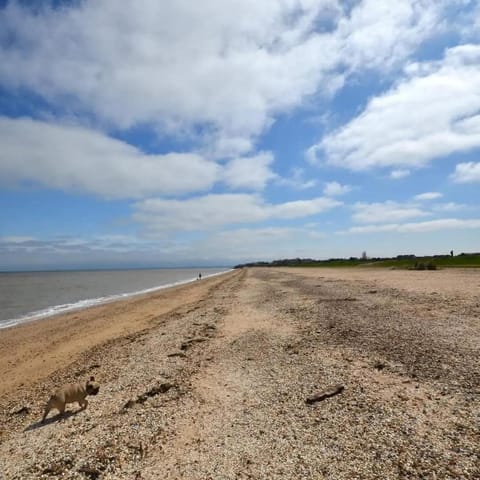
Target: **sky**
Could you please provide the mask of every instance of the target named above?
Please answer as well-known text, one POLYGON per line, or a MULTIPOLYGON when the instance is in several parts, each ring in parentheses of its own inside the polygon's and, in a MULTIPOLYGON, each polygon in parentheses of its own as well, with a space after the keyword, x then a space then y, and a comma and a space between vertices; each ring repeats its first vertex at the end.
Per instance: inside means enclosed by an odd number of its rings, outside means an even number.
POLYGON ((0 1, 0 270, 230 265, 251 261, 298 257, 322 259, 344 257, 443 254, 480 251, 480 2, 465 0, 135 0, 0 1))

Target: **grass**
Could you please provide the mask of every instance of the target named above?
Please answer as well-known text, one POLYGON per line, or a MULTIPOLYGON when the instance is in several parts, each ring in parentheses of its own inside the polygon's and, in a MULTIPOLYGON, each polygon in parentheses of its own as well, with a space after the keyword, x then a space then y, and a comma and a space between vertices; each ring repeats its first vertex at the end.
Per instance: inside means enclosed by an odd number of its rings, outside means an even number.
POLYGON ((244 266, 281 266, 304 267, 350 267, 359 266, 371 268, 378 267, 384 268, 413 269, 420 264, 427 265, 437 268, 468 268, 473 267, 480 268, 480 253, 462 253, 456 256, 444 255, 425 256, 419 257, 412 255, 403 255, 393 258, 375 258, 363 259, 352 257, 348 259, 333 259, 325 260, 303 259, 298 258, 290 259, 277 260, 270 262, 260 262, 238 265, 236 268, 244 266))
POLYGON ((413 259, 382 259, 378 261, 372 262, 367 266, 394 268, 405 268, 403 269, 413 268, 416 262, 425 264, 426 265, 431 262, 439 268, 480 267, 480 254, 463 254, 456 256, 434 256, 416 257, 413 259))

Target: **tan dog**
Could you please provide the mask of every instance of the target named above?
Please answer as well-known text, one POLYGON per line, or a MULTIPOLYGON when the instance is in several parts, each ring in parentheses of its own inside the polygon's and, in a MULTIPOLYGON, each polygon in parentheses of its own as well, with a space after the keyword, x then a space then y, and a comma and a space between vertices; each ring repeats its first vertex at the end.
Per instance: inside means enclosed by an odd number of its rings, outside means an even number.
POLYGON ((41 422, 44 423, 47 416, 51 409, 55 408, 59 410, 61 416, 64 414, 66 404, 76 402, 78 402, 83 411, 88 405, 86 398, 87 395, 97 395, 99 388, 99 384, 95 382, 93 375, 88 382, 84 386, 80 383, 68 384, 57 390, 50 398, 46 406, 43 417, 41 422))

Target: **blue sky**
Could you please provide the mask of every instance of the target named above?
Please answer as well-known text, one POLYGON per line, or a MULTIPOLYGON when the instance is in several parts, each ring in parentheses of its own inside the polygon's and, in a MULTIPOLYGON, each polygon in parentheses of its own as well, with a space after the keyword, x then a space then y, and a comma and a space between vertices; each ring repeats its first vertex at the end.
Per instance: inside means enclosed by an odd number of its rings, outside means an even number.
POLYGON ((62 268, 228 265, 249 261, 293 257, 325 258, 359 256, 365 251, 370 256, 480 252, 480 4, 476 1, 409 0, 393 1, 363 0, 206 0, 202 2, 143 0, 85 0, 81 1, 0 1, 0 270, 62 268))

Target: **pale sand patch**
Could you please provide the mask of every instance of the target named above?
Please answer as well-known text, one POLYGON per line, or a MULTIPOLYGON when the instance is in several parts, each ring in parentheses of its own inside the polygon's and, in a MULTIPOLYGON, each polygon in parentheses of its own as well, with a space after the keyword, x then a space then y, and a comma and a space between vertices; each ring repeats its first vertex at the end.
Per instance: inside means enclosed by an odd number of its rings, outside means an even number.
MULTIPOLYGON (((263 284, 257 279, 249 275, 243 282, 242 289, 229 299, 230 307, 229 312, 219 326, 217 337, 212 340, 208 354, 210 358, 229 358, 228 351, 239 342, 244 341, 248 343, 250 338, 262 336, 270 342, 277 341, 282 342, 289 339, 292 343, 296 335, 296 328, 288 319, 268 310, 262 310, 257 307, 261 300, 263 284)), ((194 387, 205 403, 214 403, 217 407, 197 421, 195 431, 198 436, 201 431, 203 436, 208 435, 217 418, 228 415, 234 404, 239 402, 239 393, 255 389, 246 380, 241 368, 233 368, 229 362, 217 361, 210 364, 200 371, 194 380, 194 387)), ((183 441, 182 437, 191 438, 192 434, 191 424, 187 424, 184 431, 179 430, 178 437, 183 441)), ((247 355, 247 359, 254 358, 247 355)))
MULTIPOLYGON (((293 343, 297 335, 295 325, 285 316, 280 315, 272 309, 257 308, 265 294, 265 283, 250 275, 242 279, 241 288, 228 298, 224 298, 228 307, 222 320, 218 325, 216 336, 205 349, 203 357, 210 359, 192 380, 192 387, 200 407, 194 405, 189 415, 183 418, 177 423, 175 439, 170 445, 166 445, 162 455, 165 479, 177 479, 179 474, 176 466, 179 462, 179 452, 188 452, 185 456, 188 463, 205 461, 205 453, 201 453, 195 446, 213 441, 224 428, 225 424, 238 422, 238 417, 243 409, 258 402, 257 387, 245 373, 248 363, 263 356, 271 344, 288 342, 293 343), (242 345, 250 345, 254 347, 252 352, 243 351, 243 361, 237 362, 235 351, 242 351, 242 345), (169 471, 174 471, 170 476, 169 471)), ((282 294, 291 289, 281 286, 282 294)))
POLYGON ((231 313, 226 317, 221 330, 223 334, 230 340, 237 338, 251 330, 262 330, 269 334, 287 337, 292 335, 296 332, 294 326, 287 322, 283 321, 277 317, 273 316, 271 312, 258 310, 257 306, 261 292, 261 282, 257 279, 249 276, 245 281, 242 289, 232 301, 231 313), (254 292, 253 296, 251 292, 254 292))

